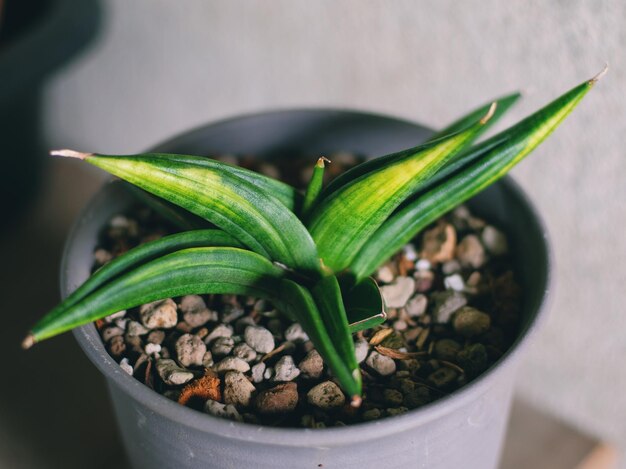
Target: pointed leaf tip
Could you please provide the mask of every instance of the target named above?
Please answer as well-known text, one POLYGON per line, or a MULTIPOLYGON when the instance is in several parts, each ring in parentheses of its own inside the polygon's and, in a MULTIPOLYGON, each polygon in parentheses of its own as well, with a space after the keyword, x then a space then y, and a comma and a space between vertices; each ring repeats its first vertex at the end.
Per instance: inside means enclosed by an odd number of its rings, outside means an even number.
POLYGON ((77 158, 83 160, 87 157, 91 155, 91 153, 84 153, 69 149, 63 149, 59 150, 56 150, 50 151, 50 155, 53 156, 59 156, 64 157, 77 158))
POLYGON ((493 116, 497 108, 497 102, 494 101, 491 105, 486 115, 480 119, 479 123, 483 125, 486 124, 493 116))
POLYGON ((30 348, 34 345, 36 341, 33 335, 34 334, 29 333, 21 343, 21 347, 25 350, 26 350, 30 348))
POLYGON ((351 401, 350 403, 351 407, 355 408, 359 408, 360 407, 362 403, 362 399, 361 397, 357 395, 353 395, 352 397, 351 395, 351 401))
POLYGON ((609 66, 608 62, 607 62, 602 70, 596 75, 588 81, 588 85, 593 85, 603 78, 609 70, 609 66))

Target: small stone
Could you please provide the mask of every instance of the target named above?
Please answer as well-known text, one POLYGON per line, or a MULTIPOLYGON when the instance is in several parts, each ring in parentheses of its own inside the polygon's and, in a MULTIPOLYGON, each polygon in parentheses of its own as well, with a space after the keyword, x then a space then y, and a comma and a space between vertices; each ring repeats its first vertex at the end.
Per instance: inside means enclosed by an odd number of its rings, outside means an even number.
POLYGON ((369 343, 364 339, 360 339, 355 342, 355 354, 357 359, 357 363, 362 363, 366 359, 369 352, 369 343))
POLYGON ((221 337, 232 337, 233 333, 232 327, 222 324, 218 324, 204 339, 205 344, 210 344, 214 340, 221 337))
POLYGON ((255 401, 255 405, 258 411, 263 414, 278 414, 293 411, 297 405, 298 401, 297 383, 292 382, 279 384, 273 388, 260 392, 255 401))
POLYGON ((116 336, 121 336, 124 334, 124 330, 122 328, 115 326, 110 326, 105 328, 101 331, 101 335, 102 339, 105 343, 109 341, 112 338, 116 336))
POLYGON ((106 323, 110 323, 115 321, 115 320, 124 318, 126 314, 126 310, 123 310, 105 317, 104 320, 106 323))
POLYGON ((238 319, 243 316, 245 312, 243 308, 238 305, 232 305, 228 304, 224 306, 222 317, 222 323, 230 323, 238 319))
POLYGON ((484 345, 477 343, 468 346, 459 352, 458 351, 457 358, 458 362, 462 369, 471 377, 476 376, 484 371, 488 365, 488 356, 487 351, 484 345))
POLYGON ((127 323, 127 331, 126 331, 129 336, 141 336, 146 334, 150 331, 140 323, 132 320, 127 323))
POLYGON ((440 222, 434 227, 425 231, 422 240, 422 244, 420 253, 420 257, 428 260, 433 264, 437 264, 441 262, 445 262, 453 259, 456 243, 456 232, 454 228, 450 223, 440 222))
POLYGON ((383 376, 388 376, 392 374, 396 371, 396 365, 393 359, 387 356, 381 354, 373 350, 369 355, 366 360, 366 364, 380 375, 383 376))
POLYGON ((144 348, 145 353, 148 355, 153 355, 157 354, 162 351, 161 350, 162 348, 160 344, 147 343, 144 348))
POLYGON ((211 321, 217 321, 218 317, 217 312, 208 309, 204 300, 200 295, 186 295, 181 300, 179 307, 183 315, 183 320, 193 328, 200 327, 211 321))
POLYGON ((126 344, 124 339, 121 335, 117 335, 112 337, 107 346, 111 355, 115 358, 119 358, 125 353, 126 349, 126 344))
POLYGON ((394 408, 390 408, 386 409, 388 416, 395 416, 400 415, 406 413, 409 409, 401 406, 401 407, 394 408))
POLYGON ((206 401, 204 408, 205 412, 216 417, 223 418, 239 422, 243 422, 243 419, 235 407, 235 406, 228 404, 223 404, 219 402, 210 399, 206 401))
POLYGON ((457 311, 454 315, 453 322, 453 326, 456 332, 464 337, 469 338, 479 335, 487 331, 492 323, 489 315, 474 308, 466 306, 457 311))
POLYGON ((275 345, 274 338, 271 332, 265 328, 260 326, 248 326, 244 332, 244 339, 246 343, 256 351, 264 354, 272 351, 275 345))
POLYGON ((235 330, 238 334, 242 334, 247 326, 255 326, 256 324, 254 320, 251 316, 245 316, 243 317, 238 319, 235 323, 235 330))
POLYGON ((433 385, 438 388, 442 388, 447 386, 453 382, 457 377, 457 373, 453 369, 446 367, 441 367, 429 375, 427 379, 433 385))
POLYGON ((382 414, 379 408, 373 408, 363 412, 362 417, 364 421, 369 421, 376 420, 380 418, 382 414))
POLYGON ((410 243, 407 243, 402 249, 403 254, 406 259, 413 262, 417 260, 418 258, 418 254, 414 245, 410 243))
POLYGON ((463 291, 465 288, 465 284, 462 276, 458 274, 454 274, 444 278, 444 287, 449 290, 459 291, 463 291))
POLYGON ((149 329, 163 328, 165 329, 174 327, 177 323, 177 310, 175 302, 169 298, 167 299, 161 300, 142 305, 139 312, 142 324, 149 329))
POLYGON ((384 399, 387 404, 394 406, 398 406, 402 404, 403 400, 403 396, 401 392, 395 389, 384 389, 383 394, 384 399))
POLYGON ((274 371, 273 367, 266 367, 266 368, 263 374, 263 378, 266 380, 270 380, 272 377, 274 373, 274 371))
POLYGON ((128 358, 127 359, 126 357, 121 360, 119 364, 122 369, 123 370, 127 373, 132 376, 134 371, 132 366, 130 364, 128 358))
POLYGON ((126 331, 127 325, 130 320, 131 319, 125 318, 118 318, 114 320, 114 324, 118 327, 126 331))
POLYGON ((429 260, 425 259, 419 259, 417 263, 416 264, 416 269, 419 271, 427 271, 431 270, 432 266, 431 262, 429 260))
POLYGON ((434 350, 435 355, 438 359, 448 361, 455 361, 457 353, 461 348, 460 344, 454 340, 445 338, 439 340, 435 343, 434 350))
POLYGON ((377 280, 378 280, 383 283, 390 283, 394 280, 395 276, 390 266, 389 265, 385 265, 378 269, 376 276, 377 280))
POLYGON ((345 396, 339 387, 332 381, 325 381, 312 388, 307 394, 307 401, 312 405, 324 410, 327 410, 342 407, 345 403, 345 396))
POLYGON ((311 379, 311 378, 315 379, 320 377, 322 375, 324 363, 322 358, 317 350, 313 349, 307 353, 305 357, 302 359, 298 365, 303 377, 311 379))
POLYGON ((230 356, 225 358, 218 363, 214 367, 215 371, 221 373, 229 371, 238 371, 244 373, 250 370, 250 365, 245 361, 239 358, 230 356))
POLYGON ((233 356, 241 359, 247 362, 251 362, 257 358, 257 352, 244 342, 245 343, 240 343, 235 346, 232 351, 233 356))
POLYGON ((304 342, 310 339, 299 323, 292 323, 285 331, 285 340, 293 342, 304 342))
POLYGON ((234 341, 232 337, 218 337, 213 343, 211 349, 213 356, 224 356, 230 354, 233 349, 234 345, 234 341))
POLYGON ((99 248, 94 251, 94 258, 97 264, 101 266, 107 263, 112 260, 113 256, 112 253, 102 248, 99 248))
POLYGON ((249 406, 252 396, 256 389, 245 376, 243 373, 235 371, 230 371, 226 373, 224 381, 224 403, 233 405, 246 407, 249 406))
POLYGON ((417 317, 423 315, 426 311, 428 304, 428 299, 425 294, 418 293, 412 297, 405 305, 405 310, 410 317, 417 317))
POLYGON ((447 262, 445 262, 442 266, 442 271, 444 275, 450 275, 461 272, 461 266, 459 262, 455 259, 452 260, 447 262))
POLYGON ((202 365, 206 368, 211 368, 214 364, 214 362, 211 351, 206 351, 202 359, 202 365))
POLYGON ((148 335, 146 341, 153 344, 157 344, 161 345, 163 342, 165 338, 165 332, 161 330, 152 330, 148 335))
POLYGON ((396 320, 393 324, 393 326, 394 330, 399 331, 404 331, 408 328, 408 324, 403 320, 396 320))
POLYGON ((415 291, 422 293, 429 291, 433 287, 435 276, 432 271, 416 271, 413 275, 415 282, 415 291))
POLYGON ((285 355, 279 359, 274 366, 274 381, 280 381, 284 382, 293 380, 300 375, 300 370, 296 366, 293 359, 291 355, 285 355))
POLYGON ((181 385, 186 383, 194 377, 193 373, 184 369, 179 367, 174 360, 168 359, 159 359, 156 363, 156 368, 159 375, 164 382, 171 385, 181 385))
POLYGON ((451 290, 441 292, 436 292, 431 295, 431 299, 434 303, 432 314, 434 322, 439 323, 447 323, 450 319, 453 313, 467 304, 467 298, 462 293, 451 290))
POLYGON ((251 367, 251 371, 252 379, 254 383, 261 383, 264 379, 264 373, 266 369, 266 365, 264 362, 260 362, 251 367))
POLYGON ((484 245, 489 252, 495 256, 500 256, 506 254, 508 251, 508 242, 506 236, 500 231, 491 225, 487 225, 483 230, 481 234, 481 238, 484 245))
POLYGON ((486 261, 486 257, 484 248, 479 239, 476 235, 470 234, 463 238, 456 248, 456 256, 458 260, 463 267, 479 268, 483 266, 486 261))
POLYGON ((398 276, 395 280, 395 282, 391 284, 383 286, 380 289, 386 305, 389 308, 399 308, 403 307, 414 292, 415 288, 415 282, 413 278, 401 276, 398 276))
POLYGON ((410 408, 416 408, 426 404, 430 401, 430 392, 427 387, 423 386, 417 386, 412 392, 403 393, 403 406, 410 408))
POLYGON ((133 352, 141 354, 143 353, 143 344, 142 339, 138 336, 131 336, 127 334, 124 337, 125 344, 127 349, 129 349, 133 352))
POLYGON ((205 353, 206 353, 206 344, 197 336, 189 334, 184 334, 176 341, 175 348, 179 363, 184 366, 198 365, 202 365, 205 353))

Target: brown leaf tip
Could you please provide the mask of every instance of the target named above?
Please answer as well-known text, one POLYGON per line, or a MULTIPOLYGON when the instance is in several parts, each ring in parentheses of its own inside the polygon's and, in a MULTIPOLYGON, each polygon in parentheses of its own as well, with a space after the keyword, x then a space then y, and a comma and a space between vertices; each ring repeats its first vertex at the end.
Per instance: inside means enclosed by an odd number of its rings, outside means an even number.
POLYGON ((77 158, 83 160, 87 157, 92 155, 90 154, 92 153, 84 153, 69 149, 62 149, 60 150, 54 150, 50 152, 51 157, 52 156, 57 156, 73 158, 77 158))
POLYGON ((25 350, 26 350, 32 347, 36 342, 35 338, 33 334, 29 333, 21 343, 21 347, 25 350))
POLYGON ((602 70, 595 76, 588 81, 588 85, 593 85, 599 81, 607 73, 609 69, 609 65, 608 62, 607 62, 602 70))
POLYGON ((325 167, 325 163, 331 163, 331 160, 323 156, 321 156, 318 160, 316 164, 316 166, 320 168, 324 168, 325 167))
POLYGON ((362 403, 362 399, 361 397, 357 395, 353 395, 351 398, 351 402, 350 403, 351 407, 355 408, 359 408, 360 407, 362 403))
POLYGON ((487 123, 493 116, 494 115, 497 108, 497 102, 493 102, 490 107, 486 115, 480 119, 479 123, 483 125, 487 123))

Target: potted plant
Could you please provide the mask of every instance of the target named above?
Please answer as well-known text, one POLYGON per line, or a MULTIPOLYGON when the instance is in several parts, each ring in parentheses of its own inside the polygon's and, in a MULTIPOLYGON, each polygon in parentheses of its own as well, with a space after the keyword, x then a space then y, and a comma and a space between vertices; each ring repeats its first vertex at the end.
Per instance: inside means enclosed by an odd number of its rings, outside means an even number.
MULTIPOLYGON (((514 97, 507 97, 471 113, 419 146, 360 164, 322 188, 323 159, 317 164, 304 197, 289 186, 253 172, 205 158, 161 152, 130 156, 108 156, 61 150, 55 154, 79 158, 100 167, 207 220, 219 227, 182 232, 142 245, 108 263, 87 280, 98 232, 110 217, 127 209, 133 200, 120 184, 108 185, 90 204, 68 240, 63 269, 65 300, 34 327, 24 342, 24 347, 77 326, 75 334, 86 353, 105 374, 131 460, 138 467, 361 467, 365 466, 398 467, 420 464, 430 467, 492 467, 496 464, 510 402, 515 363, 536 324, 547 286, 548 268, 547 247, 540 221, 519 190, 509 181, 502 181, 483 192, 539 144, 567 116, 600 76, 581 84, 516 125, 475 146, 468 146, 514 97), (229 293, 267 298, 284 314, 299 322, 328 367, 348 407, 358 408, 362 402, 362 380, 351 333, 384 321, 383 306, 371 274, 422 229, 455 206, 481 193, 469 203, 508 230, 516 250, 516 268, 524 288, 523 323, 517 340, 496 364, 459 390, 415 410, 372 422, 322 430, 279 428, 214 418, 172 402, 129 376, 108 353, 91 322, 146 303, 190 294, 229 293)), ((229 152, 258 154, 262 158, 289 149, 317 153, 324 148, 375 154, 377 145, 404 144, 403 139, 426 135, 420 127, 390 119, 347 113, 294 112, 263 115, 224 122, 194 132, 161 147, 183 153, 229 152)), ((217 386, 205 405, 220 401, 224 375, 249 371, 218 367, 200 378, 181 366, 163 356, 157 366, 164 382, 175 372, 182 382, 205 379, 217 386)), ((169 205, 164 208, 191 225, 196 222, 169 205)), ((169 328, 160 316, 156 328, 169 328)), ((155 310, 154 305, 144 309, 147 317, 155 310)))

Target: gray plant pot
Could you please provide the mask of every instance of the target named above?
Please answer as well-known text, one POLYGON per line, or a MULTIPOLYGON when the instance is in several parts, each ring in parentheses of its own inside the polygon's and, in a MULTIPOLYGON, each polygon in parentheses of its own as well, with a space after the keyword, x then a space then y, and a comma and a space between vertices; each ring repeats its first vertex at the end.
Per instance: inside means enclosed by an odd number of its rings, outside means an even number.
MULTIPOLYGON (((524 291, 523 322, 520 336, 508 352, 488 371, 468 385, 446 397, 400 416, 342 428, 322 429, 280 429, 226 421, 184 407, 161 396, 125 373, 107 353, 93 324, 79 328, 74 333, 82 349, 105 376, 126 448, 133 466, 139 468, 243 468, 408 468, 495 468, 498 462, 511 401, 515 371, 520 358, 540 321, 548 291, 550 259, 544 227, 529 201, 511 179, 506 178, 470 201, 471 208, 508 231, 515 253, 515 266, 524 291)), ((412 146, 423 140, 430 131, 418 125, 386 117, 345 111, 301 110, 268 113, 238 118, 200 128, 159 146, 157 150, 206 155, 229 153, 257 155, 264 158, 328 154, 340 150, 376 156, 412 146)), ((62 294, 66 296, 88 277, 98 232, 111 216, 127 209, 133 200, 121 182, 105 186, 89 203, 76 223, 66 245, 62 268, 62 294)))

